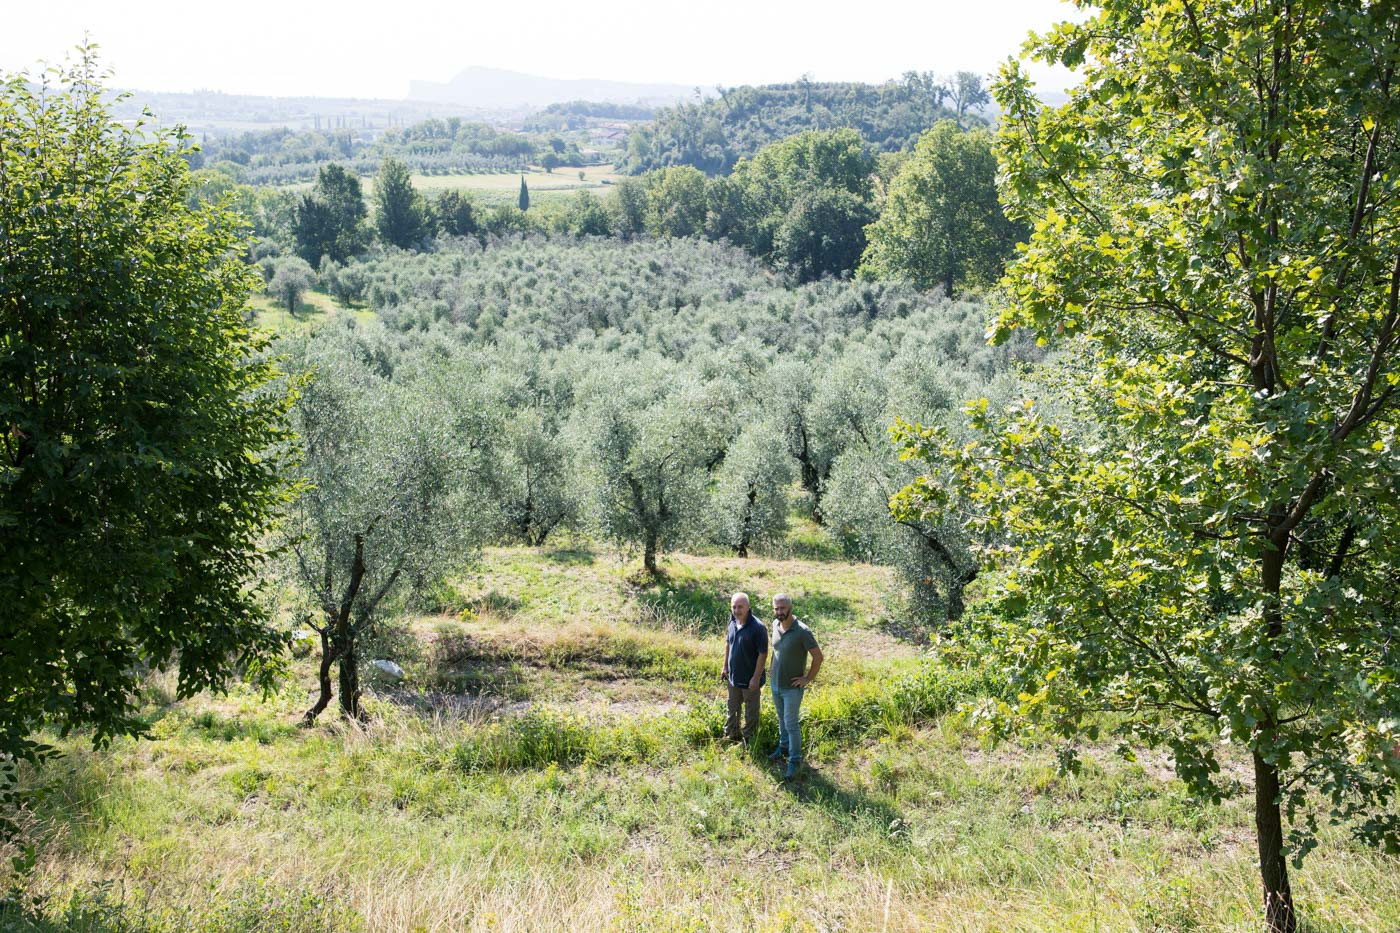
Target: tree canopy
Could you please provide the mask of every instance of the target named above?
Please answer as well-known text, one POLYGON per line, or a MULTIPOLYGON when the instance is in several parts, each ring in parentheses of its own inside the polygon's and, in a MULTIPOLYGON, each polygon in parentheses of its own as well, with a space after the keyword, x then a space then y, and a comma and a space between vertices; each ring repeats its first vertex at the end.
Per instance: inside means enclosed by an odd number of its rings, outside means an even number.
POLYGON ((122 125, 108 112, 92 51, 85 48, 81 62, 59 73, 59 88, 10 76, 0 87, 0 583, 0 760, 0 778, 13 778, 12 762, 42 754, 30 735, 47 722, 63 730, 91 726, 95 742, 143 731, 136 713, 138 679, 147 667, 177 666, 179 697, 224 685, 235 664, 256 670, 278 654, 283 642, 268 618, 254 575, 262 562, 259 543, 284 501, 285 486, 270 452, 284 441, 285 400, 267 387, 275 374, 262 341, 243 321, 251 274, 240 258, 241 232, 236 216, 219 208, 190 205, 191 181, 180 136, 122 125))
POLYGON ((1037 57, 1079 69, 1085 80, 1063 108, 1043 109, 1019 63, 1006 67, 996 89, 1006 117, 1000 140, 1013 216, 1034 223, 1029 248, 1008 274, 998 337, 1020 328, 1069 344, 1077 360, 1062 381, 1069 405, 1029 405, 1002 416, 982 405, 972 412, 981 436, 968 446, 938 442, 936 432, 906 432, 907 449, 936 468, 908 489, 899 507, 908 514, 935 513, 949 488, 976 499, 985 560, 1000 570, 988 626, 1023 699, 999 712, 1003 725, 1040 721, 1069 736, 1094 732, 1105 709, 1124 741, 1168 746, 1182 780, 1203 799, 1230 793, 1216 753, 1220 740, 1242 744, 1253 761, 1256 827, 1267 925, 1280 932, 1297 927, 1285 856, 1306 853, 1319 821, 1340 820, 1393 852, 1400 844, 1400 824, 1391 808, 1400 772, 1400 648, 1394 575, 1400 553, 1397 423, 1400 379, 1400 100, 1394 84, 1400 26, 1394 7, 1319 0, 1244 5, 1110 0, 1082 24, 1064 24, 1032 43, 1037 57))
POLYGON ((298 254, 313 266, 318 266, 324 256, 341 263, 364 249, 368 242, 369 232, 366 223, 367 214, 359 178, 336 163, 321 167, 312 191, 302 196, 295 209, 292 225, 292 233, 298 254))
POLYGON ((990 285, 998 279, 1024 229, 1006 219, 998 199, 991 134, 984 130, 962 131, 953 121, 942 121, 921 137, 912 156, 903 163, 889 187, 878 219, 866 230, 870 242, 862 259, 861 274, 877 277, 903 277, 924 289, 941 285, 949 296, 961 285, 990 285))
POLYGON ((826 274, 846 274, 853 270, 865 246, 864 227, 875 218, 871 204, 874 158, 855 130, 812 131, 766 147, 750 160, 741 161, 735 168, 732 181, 739 191, 744 219, 737 238, 755 254, 793 267, 804 282, 826 274))
POLYGON ((769 145, 811 130, 852 129, 871 147, 883 151, 908 150, 921 133, 941 119, 958 116, 987 102, 985 89, 979 99, 967 92, 961 112, 945 106, 951 89, 960 86, 958 77, 942 80, 929 73, 912 72, 878 85, 849 82, 817 82, 805 78, 794 82, 722 89, 718 98, 684 103, 657 111, 653 123, 635 128, 630 134, 622 167, 633 173, 686 164, 711 175, 727 173, 741 159, 750 158, 769 145))
MULTIPOLYGON (((408 168, 399 160, 385 158, 375 179, 373 198, 375 207, 374 222, 380 238, 384 243, 402 248, 409 248, 420 243, 428 233, 428 211, 423 196, 414 189, 408 168)), ((458 205, 451 205, 446 220, 450 225, 459 226, 460 220, 452 209, 458 205)))

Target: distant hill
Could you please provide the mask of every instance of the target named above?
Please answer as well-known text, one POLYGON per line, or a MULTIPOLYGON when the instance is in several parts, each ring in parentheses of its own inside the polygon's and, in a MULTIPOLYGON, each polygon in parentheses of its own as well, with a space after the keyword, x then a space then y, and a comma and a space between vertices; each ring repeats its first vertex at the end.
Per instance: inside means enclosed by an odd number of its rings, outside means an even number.
MULTIPOLYGON (((718 97, 700 102, 689 101, 658 111, 652 124, 634 128, 627 140, 623 167, 631 174, 672 165, 690 165, 712 174, 727 173, 739 159, 751 156, 768 144, 811 129, 853 128, 876 150, 893 151, 912 148, 919 135, 941 119, 958 117, 950 88, 930 73, 910 73, 899 79, 878 84, 800 80, 795 82, 723 89, 718 97)), ((983 118, 970 111, 963 114, 964 122, 980 122, 983 118)))
POLYGON ((447 83, 414 80, 410 82, 409 99, 417 101, 426 101, 489 109, 507 109, 521 107, 543 107, 551 104, 579 100, 630 103, 645 105, 668 105, 693 97, 696 87, 686 85, 633 83, 590 79, 554 79, 505 70, 481 67, 468 67, 447 83))

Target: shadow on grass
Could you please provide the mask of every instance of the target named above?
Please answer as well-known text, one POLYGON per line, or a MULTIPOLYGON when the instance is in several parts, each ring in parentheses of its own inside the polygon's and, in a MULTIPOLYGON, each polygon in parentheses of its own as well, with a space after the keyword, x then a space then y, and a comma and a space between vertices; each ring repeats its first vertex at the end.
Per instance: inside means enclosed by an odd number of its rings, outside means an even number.
POLYGON ((512 616, 522 608, 523 602, 518 598, 499 592, 496 588, 492 590, 473 601, 472 608, 479 614, 490 614, 503 617, 512 616))
POLYGON ((264 315, 274 323, 293 323, 302 324, 316 319, 325 316, 325 312, 314 304, 304 298, 299 298, 294 309, 289 309, 286 303, 281 300, 273 298, 264 315))
POLYGON ((783 783, 782 788, 796 800, 807 806, 824 811, 832 818, 847 825, 868 828, 873 825, 893 837, 903 831, 905 822, 901 812, 887 801, 850 788, 840 786, 819 771, 806 766, 795 779, 783 783))
POLYGON ((824 534, 812 534, 792 534, 775 549, 780 555, 792 559, 819 562, 841 561, 846 559, 840 544, 824 534))
POLYGON ((859 609, 848 598, 822 593, 808 593, 794 596, 794 612, 799 619, 810 619, 818 625, 823 621, 836 619, 851 620, 858 617, 859 609))
POLYGON ((636 598, 644 609, 654 614, 657 619, 680 631, 697 636, 722 633, 730 614, 730 593, 721 585, 716 585, 713 581, 677 583, 663 576, 640 588, 636 598))
POLYGON ((878 629, 896 640, 922 647, 930 645, 935 634, 939 633, 941 629, 927 625, 917 620, 901 616, 887 616, 879 619, 875 624, 878 629))
POLYGON ((431 691, 480 696, 489 694, 507 698, 518 699, 524 687, 525 673, 519 658, 492 650, 490 646, 465 633, 441 633, 434 639, 424 661, 423 687, 431 691))
POLYGON ((541 553, 544 559, 553 563, 575 566, 586 566, 593 565, 596 560, 594 552, 590 549, 583 546, 570 544, 557 546, 546 549, 541 553))

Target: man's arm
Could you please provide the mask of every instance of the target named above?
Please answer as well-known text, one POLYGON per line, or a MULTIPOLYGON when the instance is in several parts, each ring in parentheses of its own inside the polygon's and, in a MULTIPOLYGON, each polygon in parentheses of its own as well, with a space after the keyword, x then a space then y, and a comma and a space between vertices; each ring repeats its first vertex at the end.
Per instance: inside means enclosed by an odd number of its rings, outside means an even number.
POLYGON ((823 655, 819 647, 814 647, 810 648, 811 664, 805 677, 794 678, 792 685, 795 687, 805 687, 810 685, 815 678, 822 664, 823 659, 823 655))
POLYGON ((765 670, 765 664, 767 656, 767 650, 760 653, 756 661, 755 670, 749 685, 749 689, 758 689, 761 685, 765 670))
POLYGON ((724 642, 724 654, 723 658, 721 678, 727 682, 729 678, 729 659, 730 655, 729 644, 729 635, 727 631, 724 642))

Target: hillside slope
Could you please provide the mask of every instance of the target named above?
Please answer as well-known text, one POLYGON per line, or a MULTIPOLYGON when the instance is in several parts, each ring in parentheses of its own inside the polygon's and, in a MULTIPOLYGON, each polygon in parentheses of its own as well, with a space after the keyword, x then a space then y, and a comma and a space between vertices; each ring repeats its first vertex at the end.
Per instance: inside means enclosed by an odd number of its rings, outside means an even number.
MULTIPOLYGON (((493 548, 440 599, 439 612, 414 617, 381 638, 377 650, 408 668, 403 686, 372 685, 370 725, 352 728, 327 717, 313 730, 294 726, 312 683, 310 660, 299 660, 281 692, 172 701, 169 682, 157 677, 147 692, 152 738, 96 752, 70 739, 66 758, 30 781, 40 791, 26 831, 37 848, 26 886, 36 896, 0 906, 4 929, 173 930, 473 929, 698 930, 738 924, 766 930, 1152 930, 1250 928, 1256 903, 1246 798, 1203 811, 1188 801, 1163 760, 1125 762, 1094 748, 1080 776, 1058 776, 1048 746, 984 748, 949 710, 995 681, 949 656, 939 661, 890 635, 882 604, 887 571, 854 563, 675 555, 656 584, 633 577, 634 563, 585 541, 567 541, 555 549, 493 548), (719 742, 718 637, 731 591, 741 585, 763 606, 777 588, 788 589, 825 644, 829 662, 805 709, 814 767, 802 782, 784 786, 762 755, 719 742)), ((1393 861, 1330 835, 1297 878, 1299 902, 1319 930, 1384 930, 1400 925, 1400 878, 1393 861)), ((772 737, 771 707, 765 700, 764 748, 772 737)))

